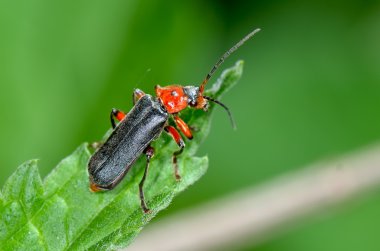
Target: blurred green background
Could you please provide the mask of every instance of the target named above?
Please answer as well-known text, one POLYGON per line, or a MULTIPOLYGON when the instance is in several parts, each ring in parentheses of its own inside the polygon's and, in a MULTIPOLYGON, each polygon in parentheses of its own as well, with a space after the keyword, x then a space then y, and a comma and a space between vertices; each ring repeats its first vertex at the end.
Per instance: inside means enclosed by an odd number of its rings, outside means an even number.
MULTIPOLYGON (((262 31, 227 60, 222 68, 233 65, 238 58, 246 61, 242 82, 222 99, 232 109, 239 128, 233 132, 224 111, 218 110, 212 121, 213 126, 198 155, 208 154, 210 162, 209 171, 199 183, 181 195, 163 215, 183 209, 239 189, 260 183, 314 161, 331 157, 377 142, 380 138, 380 1, 374 1, 215 1, 155 1, 149 0, 131 1, 99 1, 1 0, 0 5, 0 163, 1 185, 19 164, 28 159, 39 158, 41 172, 44 177, 61 159, 69 154, 82 142, 99 140, 110 126, 109 113, 113 106, 128 111, 131 106, 131 92, 137 86, 151 94, 155 84, 198 84, 221 54, 252 29, 260 26, 262 31)), ((296 229, 256 247, 255 250, 379 250, 380 216, 380 195, 376 192, 366 196, 365 200, 356 200, 336 209, 334 214, 326 214, 307 221, 296 229)), ((253 250, 248 243, 246 250, 253 250)))

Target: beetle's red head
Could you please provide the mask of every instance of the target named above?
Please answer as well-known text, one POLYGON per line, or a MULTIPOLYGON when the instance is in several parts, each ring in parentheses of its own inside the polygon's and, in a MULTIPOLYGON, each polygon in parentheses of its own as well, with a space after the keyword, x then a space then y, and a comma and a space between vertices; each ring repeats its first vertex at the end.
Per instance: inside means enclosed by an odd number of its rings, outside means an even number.
POLYGON ((156 94, 159 99, 163 105, 166 109, 168 113, 177 113, 184 109, 188 106, 198 109, 202 109, 207 110, 208 105, 208 101, 215 103, 223 107, 227 112, 229 116, 234 128, 235 126, 233 121, 232 116, 229 110, 224 104, 219 101, 209 97, 203 95, 204 90, 207 83, 214 73, 224 61, 227 57, 235 51, 248 40, 257 33, 261 29, 255 29, 247 35, 227 51, 216 63, 203 81, 199 87, 193 86, 187 86, 183 87, 179 85, 173 85, 165 87, 161 87, 157 85, 155 88, 156 94))
POLYGON ((188 106, 193 107, 199 109, 207 109, 207 100, 203 97, 199 87, 193 86, 185 86, 185 87, 178 85, 174 85, 163 87, 157 85, 155 88, 156 95, 169 113, 177 113, 184 109, 188 106))

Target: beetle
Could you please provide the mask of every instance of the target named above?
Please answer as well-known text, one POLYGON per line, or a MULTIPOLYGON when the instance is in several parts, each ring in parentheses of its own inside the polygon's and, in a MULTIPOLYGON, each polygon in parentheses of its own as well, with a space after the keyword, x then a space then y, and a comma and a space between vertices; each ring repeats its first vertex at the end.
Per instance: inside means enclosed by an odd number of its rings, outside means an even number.
POLYGON ((108 139, 95 152, 91 157, 88 164, 88 170, 90 182, 90 190, 94 192, 113 189, 123 178, 134 163, 142 154, 146 154, 146 164, 142 178, 139 184, 139 194, 142 210, 146 213, 150 212, 145 200, 143 187, 149 169, 150 161, 154 154, 154 150, 150 143, 159 137, 162 131, 166 131, 172 137, 179 147, 179 150, 173 153, 172 159, 175 177, 178 181, 181 178, 178 169, 177 158, 184 150, 185 144, 180 134, 175 127, 168 124, 169 117, 172 117, 177 127, 190 141, 193 137, 190 127, 177 115, 180 111, 188 107, 207 110, 209 100, 223 107, 229 115, 233 126, 235 125, 228 107, 219 101, 207 96, 203 95, 205 86, 213 74, 229 55, 235 51, 261 29, 255 29, 238 42, 223 55, 212 68, 203 81, 200 86, 190 86, 170 85, 165 87, 155 86, 156 98, 136 88, 133 93, 133 107, 127 114, 120 110, 113 108, 110 114, 110 119, 113 130, 108 139), (115 119, 119 121, 116 126, 115 119))

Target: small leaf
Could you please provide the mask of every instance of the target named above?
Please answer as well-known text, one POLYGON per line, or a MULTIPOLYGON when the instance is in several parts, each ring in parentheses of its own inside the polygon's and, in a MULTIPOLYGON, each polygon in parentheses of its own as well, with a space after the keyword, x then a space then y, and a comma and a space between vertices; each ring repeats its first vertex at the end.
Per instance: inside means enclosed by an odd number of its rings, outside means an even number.
MULTIPOLYGON (((208 133, 210 126, 209 120, 214 106, 210 104, 209 112, 189 109, 181 113, 181 117, 192 126, 198 129, 194 134, 194 140, 188 142, 184 152, 179 158, 179 165, 182 178, 180 182, 175 181, 171 160, 172 155, 178 148, 169 136, 164 134, 153 143, 157 153, 151 162, 151 167, 144 188, 148 205, 152 211, 149 215, 141 211, 138 193, 138 187, 145 165, 145 158, 140 158, 123 180, 114 190, 102 193, 90 193, 87 169, 87 163, 91 155, 86 144, 81 145, 73 154, 62 160, 54 170, 42 182, 38 173, 37 162, 32 160, 22 164, 7 181, 0 195, 0 250, 114 250, 127 246, 148 222, 160 211, 168 206, 176 195, 197 181, 206 172, 208 164, 208 157, 193 157, 200 143, 208 133)), ((235 84, 241 76, 243 63, 239 61, 235 66, 224 71, 221 77, 213 87, 207 91, 207 95, 218 98, 235 84)))
POLYGON ((0 210, 0 242, 1 242, 14 234, 22 224, 26 224, 29 219, 31 219, 32 215, 39 209, 43 202, 42 197, 42 183, 38 172, 37 165, 35 160, 32 160, 25 163, 18 168, 15 173, 12 174, 5 184, 3 190, 3 205, 0 210))
POLYGON ((4 197, 3 198, 5 203, 11 201, 18 200, 27 216, 30 217, 35 211, 42 202, 41 200, 42 194, 42 182, 38 173, 37 164, 37 160, 32 160, 27 162, 20 166, 17 170, 8 180, 5 184, 3 189, 4 193, 4 197))

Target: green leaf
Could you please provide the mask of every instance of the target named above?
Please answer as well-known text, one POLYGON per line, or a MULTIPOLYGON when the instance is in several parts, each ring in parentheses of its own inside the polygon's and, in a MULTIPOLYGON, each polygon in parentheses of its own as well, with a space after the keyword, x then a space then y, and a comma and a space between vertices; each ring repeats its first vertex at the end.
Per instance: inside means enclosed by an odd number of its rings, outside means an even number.
MULTIPOLYGON (((145 184, 145 190, 147 202, 152 212, 148 214, 144 214, 141 209, 138 193, 138 187, 145 164, 145 158, 140 158, 124 179, 114 190, 102 193, 90 193, 87 169, 87 163, 91 155, 86 144, 81 145, 75 152, 60 162, 56 168, 42 182, 38 172, 36 160, 28 161, 21 165, 7 181, 0 195, 0 250, 114 250, 127 246, 148 222, 161 210, 167 207, 175 196, 198 180, 206 171, 208 164, 207 157, 195 157, 194 155, 200 143, 208 133, 210 126, 210 118, 214 105, 210 104, 209 112, 189 109, 181 113, 181 117, 199 130, 194 132, 194 140, 188 142, 184 152, 179 159, 179 165, 182 178, 180 182, 175 181, 171 160, 171 155, 178 147, 168 135, 164 134, 153 143, 157 153, 151 162, 151 169, 145 184)), ((207 91, 207 95, 217 98, 234 85, 241 76, 243 64, 240 60, 232 68, 225 70, 214 86, 207 91)))

